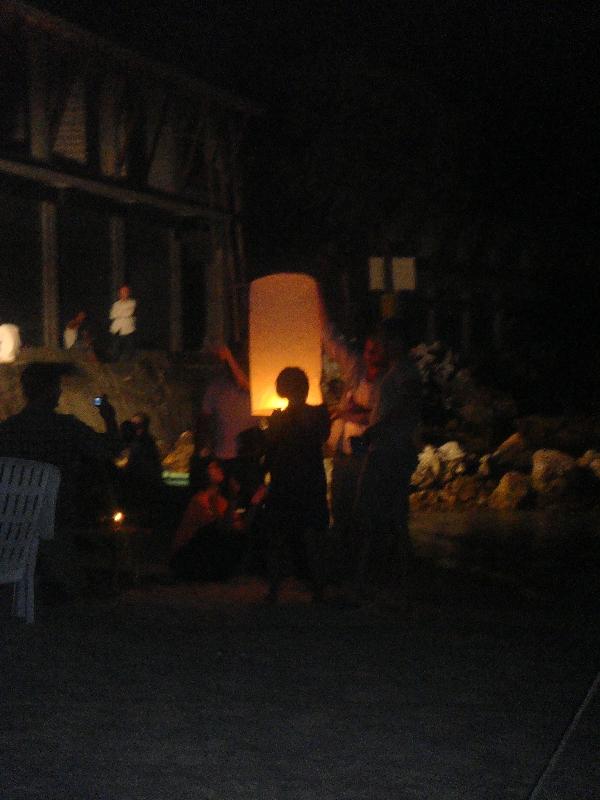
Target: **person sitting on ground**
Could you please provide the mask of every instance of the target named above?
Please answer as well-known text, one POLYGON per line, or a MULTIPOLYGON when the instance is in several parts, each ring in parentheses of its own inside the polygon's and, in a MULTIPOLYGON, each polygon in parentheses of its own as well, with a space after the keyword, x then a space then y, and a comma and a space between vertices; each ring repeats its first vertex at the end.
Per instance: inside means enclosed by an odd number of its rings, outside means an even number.
POLYGON ((94 355, 93 342, 91 333, 87 323, 87 314, 84 310, 80 310, 67 324, 63 333, 63 344, 65 350, 70 350, 77 351, 94 355))
POLYGON ((126 512, 134 517, 136 522, 144 527, 152 528, 157 521, 163 497, 162 465, 160 455, 154 438, 149 432, 150 417, 141 411, 121 425, 121 436, 124 449, 116 463, 119 468, 122 502, 126 512))
POLYGON ((320 552, 320 543, 328 527, 329 515, 327 500, 326 479, 323 461, 323 446, 329 435, 330 423, 328 411, 324 405, 312 406, 307 405, 309 382, 305 372, 297 367, 287 367, 277 376, 276 389, 278 396, 289 399, 287 409, 274 411, 270 418, 267 434, 266 465, 270 479, 265 505, 264 523, 267 534, 269 585, 268 601, 275 601, 285 569, 286 560, 292 560, 298 577, 309 577, 314 599, 321 599, 323 590, 322 566, 320 552))
POLYGON ((187 580, 210 581, 223 581, 230 577, 242 555, 243 545, 242 523, 236 512, 236 499, 234 490, 228 498, 222 491, 225 476, 221 461, 209 456, 198 466, 199 488, 189 502, 175 536, 170 566, 176 578, 187 580))

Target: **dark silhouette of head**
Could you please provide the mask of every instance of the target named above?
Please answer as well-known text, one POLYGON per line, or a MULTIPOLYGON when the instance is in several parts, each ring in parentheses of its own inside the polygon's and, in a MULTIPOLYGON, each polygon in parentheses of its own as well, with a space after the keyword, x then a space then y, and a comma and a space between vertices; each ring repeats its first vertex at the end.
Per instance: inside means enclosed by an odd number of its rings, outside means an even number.
POLYGON ((142 436, 148 434, 150 425, 150 417, 146 413, 142 412, 138 412, 131 418, 131 422, 135 430, 136 436, 142 436))
POLYGON ((300 404, 305 402, 308 395, 309 387, 309 382, 306 373, 298 367, 285 367, 279 374, 276 380, 276 391, 279 396, 288 399, 290 405, 300 404))
POLYGON ((51 362, 32 362, 25 367, 21 374, 21 384, 23 393, 28 403, 33 403, 54 408, 58 405, 61 392, 61 377, 71 371, 68 365, 51 362))
POLYGON ((221 461, 212 456, 210 456, 201 460, 198 465, 197 476, 197 490, 204 491, 212 487, 220 486, 224 480, 224 473, 221 461))
POLYGON ((136 431, 134 426, 131 420, 126 420, 121 423, 120 428, 120 436, 123 443, 128 445, 132 443, 136 436, 136 431))

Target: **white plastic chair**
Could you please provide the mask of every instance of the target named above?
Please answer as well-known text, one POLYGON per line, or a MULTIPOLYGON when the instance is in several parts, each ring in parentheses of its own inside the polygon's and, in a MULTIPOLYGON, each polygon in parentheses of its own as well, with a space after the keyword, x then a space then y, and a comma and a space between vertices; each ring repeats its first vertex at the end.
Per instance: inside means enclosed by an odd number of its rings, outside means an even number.
POLYGON ((53 538, 56 499, 60 480, 60 471, 56 466, 31 460, 0 457, 0 583, 11 583, 15 585, 13 599, 13 613, 30 623, 34 622, 34 577, 39 540, 53 538))

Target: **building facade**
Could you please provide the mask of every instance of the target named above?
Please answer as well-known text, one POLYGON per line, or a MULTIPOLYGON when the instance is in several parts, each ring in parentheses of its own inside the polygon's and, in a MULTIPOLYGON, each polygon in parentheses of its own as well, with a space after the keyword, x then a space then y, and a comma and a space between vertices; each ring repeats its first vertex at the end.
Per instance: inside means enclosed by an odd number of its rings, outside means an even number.
POLYGON ((120 284, 128 282, 138 302, 139 346, 176 351, 201 348, 206 339, 238 338, 243 323, 246 285, 241 210, 240 144, 247 121, 257 111, 249 103, 102 39, 64 21, 19 2, 0 0, 0 63, 3 76, 0 91, 0 321, 18 324, 25 344, 58 346, 65 323, 80 309, 85 309, 101 336, 107 328, 108 311, 120 284))

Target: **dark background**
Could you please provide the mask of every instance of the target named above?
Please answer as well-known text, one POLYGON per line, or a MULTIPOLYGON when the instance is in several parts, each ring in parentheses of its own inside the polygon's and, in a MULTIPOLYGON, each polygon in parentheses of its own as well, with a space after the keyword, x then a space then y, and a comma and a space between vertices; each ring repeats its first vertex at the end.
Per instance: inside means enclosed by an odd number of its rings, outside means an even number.
POLYGON ((170 63, 218 87, 255 101, 262 111, 247 128, 245 147, 245 221, 251 277, 275 269, 302 269, 316 274, 327 288, 334 315, 342 293, 342 274, 352 298, 366 298, 366 257, 373 253, 415 254, 445 292, 471 287, 483 298, 495 287, 508 294, 513 314, 513 337, 547 366, 546 383, 560 385, 559 394, 576 393, 578 403, 594 404, 599 382, 595 367, 598 334, 600 244, 598 218, 598 41, 600 13, 588 4, 515 2, 288 3, 284 2, 109 2, 41 0, 36 5, 154 59, 170 63))

